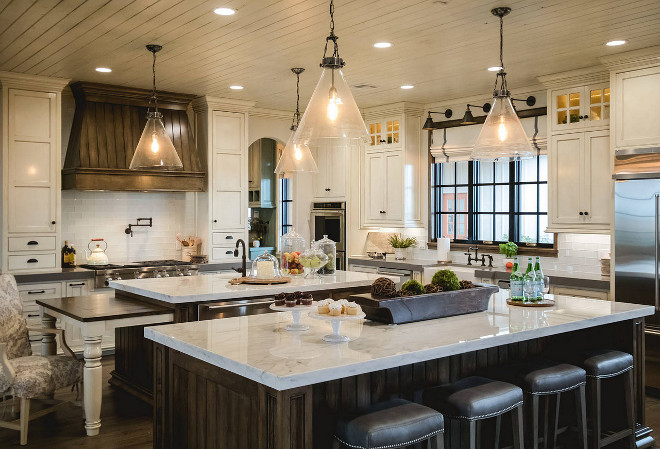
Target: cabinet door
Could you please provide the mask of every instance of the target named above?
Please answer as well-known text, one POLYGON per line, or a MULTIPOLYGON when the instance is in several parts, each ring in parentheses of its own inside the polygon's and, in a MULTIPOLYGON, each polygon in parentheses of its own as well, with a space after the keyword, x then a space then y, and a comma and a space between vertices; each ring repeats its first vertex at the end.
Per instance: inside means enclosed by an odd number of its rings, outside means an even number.
POLYGON ((383 123, 376 121, 377 122, 372 122, 367 125, 367 128, 369 132, 369 136, 370 140, 369 145, 373 147, 374 146, 378 146, 386 142, 384 139, 384 130, 383 123))
POLYGON ((582 86, 570 89, 561 89, 552 91, 551 100, 551 118, 552 122, 551 129, 557 131, 575 129, 583 128, 584 123, 580 117, 583 115, 583 103, 585 102, 584 93, 585 90, 582 86))
POLYGON ((586 128, 609 126, 610 110, 610 88, 606 85, 593 85, 585 87, 585 93, 586 95, 584 103, 583 118, 586 128))
POLYGON ((81 280, 77 281, 69 281, 65 282, 66 294, 65 292, 66 297, 83 296, 90 294, 90 281, 86 280, 81 280))
POLYGON ((250 145, 248 149, 248 188, 251 189, 259 188, 260 176, 260 148, 261 144, 259 140, 250 145))
POLYGON ((582 202, 580 211, 584 212, 584 221, 594 224, 610 224, 611 207, 613 203, 613 181, 611 177, 613 170, 610 152, 610 144, 609 131, 591 131, 584 134, 584 162, 582 196, 582 202))
POLYGON ((385 152, 386 177, 381 178, 381 189, 386 185, 385 217, 388 222, 400 222, 403 220, 404 208, 403 163, 403 155, 401 151, 385 152))
POLYGON ((347 193, 346 188, 346 184, 348 172, 347 156, 348 152, 346 147, 341 147, 339 148, 334 148, 328 151, 326 176, 328 189, 327 196, 333 198, 345 198, 347 193))
POLYGON ((313 156, 317 164, 319 172, 313 175, 313 187, 314 197, 323 199, 329 196, 328 186, 329 180, 328 171, 329 173, 328 165, 330 159, 328 153, 332 149, 321 147, 317 147, 312 149, 313 156))
POLYGON ((373 224, 381 222, 385 219, 385 202, 386 192, 384 186, 387 182, 386 174, 386 162, 384 152, 367 152, 365 156, 365 221, 373 224))
POLYGON ((584 133, 571 133, 573 134, 553 135, 550 140, 550 152, 549 156, 550 166, 549 179, 551 224, 570 224, 582 222, 581 216, 579 215, 582 184, 583 145, 584 133))
POLYGON ((8 124, 8 138, 9 144, 7 154, 8 174, 8 231, 12 233, 41 232, 56 232, 57 182, 55 174, 59 173, 59 155, 55 154, 56 142, 58 135, 56 127, 56 95, 52 93, 37 92, 9 89, 8 98, 9 113, 8 124))
POLYGON ((660 66, 650 68, 630 71, 616 74, 615 97, 615 144, 616 148, 623 147, 654 146, 660 145, 660 107, 657 107, 660 103, 660 66))

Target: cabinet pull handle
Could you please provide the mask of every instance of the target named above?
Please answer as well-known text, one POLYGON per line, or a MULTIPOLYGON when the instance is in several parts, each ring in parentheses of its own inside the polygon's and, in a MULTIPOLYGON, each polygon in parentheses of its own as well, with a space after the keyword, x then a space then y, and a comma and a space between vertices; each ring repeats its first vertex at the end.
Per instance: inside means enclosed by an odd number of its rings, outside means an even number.
POLYGON ((228 250, 227 252, 226 250, 226 254, 231 254, 234 252, 230 250, 228 250))
POLYGON ((28 259, 27 262, 28 263, 37 263, 38 261, 38 259, 30 258, 32 259, 28 259))
POLYGON ((30 240, 32 241, 28 241, 27 244, 28 245, 32 246, 33 245, 38 245, 38 241, 30 240))
POLYGON ((225 239, 232 240, 233 238, 233 236, 231 235, 229 235, 225 237, 225 239))
POLYGON ((71 283, 67 284, 71 287, 79 286, 83 286, 87 285, 83 282, 79 283, 71 283))
POLYGON ((37 290, 33 291, 30 291, 26 292, 30 295, 37 294, 42 294, 46 293, 45 290, 37 290))
POLYGON ((38 314, 28 314, 27 317, 31 318, 36 317, 40 317, 40 315, 38 314))

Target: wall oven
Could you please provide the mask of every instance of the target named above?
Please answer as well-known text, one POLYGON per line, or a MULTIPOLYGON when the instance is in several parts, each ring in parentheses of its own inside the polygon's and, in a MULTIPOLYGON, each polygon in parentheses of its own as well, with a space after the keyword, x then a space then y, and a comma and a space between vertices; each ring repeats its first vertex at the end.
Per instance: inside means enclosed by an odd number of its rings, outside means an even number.
POLYGON ((346 270, 346 202, 315 202, 312 204, 311 219, 311 234, 314 241, 321 240, 325 234, 337 244, 337 257, 336 266, 338 270, 346 270))

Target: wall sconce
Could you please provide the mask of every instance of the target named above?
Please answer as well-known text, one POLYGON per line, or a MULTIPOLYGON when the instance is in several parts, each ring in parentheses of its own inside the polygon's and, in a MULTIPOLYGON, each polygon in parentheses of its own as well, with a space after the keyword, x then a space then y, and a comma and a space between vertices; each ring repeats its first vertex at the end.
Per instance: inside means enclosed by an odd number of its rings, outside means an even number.
POLYGON ((451 109, 448 109, 443 112, 431 111, 428 112, 428 116, 424 124, 422 129, 425 130, 433 130, 434 128, 434 123, 432 119, 431 114, 442 114, 447 118, 451 118, 453 113, 451 109))
POLYGON ((463 125, 469 125, 477 123, 473 116, 471 112, 470 107, 481 108, 486 114, 490 111, 491 107, 490 103, 486 103, 482 106, 480 106, 469 104, 467 104, 467 108, 465 113, 463 119, 460 124, 463 125))
MULTIPOLYGON (((525 99, 521 99, 511 98, 512 101, 525 102, 527 106, 532 107, 530 106, 534 106, 536 102, 536 98, 533 96, 529 96, 525 99)), ((514 106, 515 108, 515 103, 514 106)))

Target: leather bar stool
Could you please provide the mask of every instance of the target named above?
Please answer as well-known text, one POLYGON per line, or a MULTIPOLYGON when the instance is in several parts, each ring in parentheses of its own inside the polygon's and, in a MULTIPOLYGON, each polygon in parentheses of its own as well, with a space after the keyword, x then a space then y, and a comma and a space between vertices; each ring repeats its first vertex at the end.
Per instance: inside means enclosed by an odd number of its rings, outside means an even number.
POLYGON ((557 430, 559 418, 559 409, 561 394, 573 391, 575 399, 579 447, 587 449, 586 406, 585 390, 586 378, 585 370, 573 365, 545 360, 535 360, 533 361, 523 361, 501 366, 488 371, 488 376, 497 379, 515 384, 524 391, 524 402, 529 411, 525 414, 526 434, 526 445, 530 448, 537 449, 539 444, 538 432, 539 424, 539 405, 541 396, 546 396, 546 418, 544 428, 544 448, 552 448, 556 447, 557 430))
POLYGON ((481 377, 474 376, 462 379, 452 383, 432 388, 423 393, 423 403, 441 412, 446 419, 469 421, 469 448, 473 449, 478 446, 477 433, 477 423, 481 420, 496 417, 496 426, 495 449, 499 447, 501 416, 508 412, 512 412, 513 448, 519 449, 523 448, 523 418, 522 414, 523 396, 522 390, 514 385, 481 377))
POLYGON ((633 391, 633 356, 627 353, 613 350, 598 350, 585 353, 582 361, 578 363, 587 373, 587 390, 589 397, 589 405, 588 409, 591 425, 591 433, 590 448, 599 449, 625 438, 629 438, 629 448, 636 448, 635 433, 633 391), (626 409, 627 428, 603 437, 602 432, 602 387, 601 383, 603 379, 613 378, 619 376, 623 376, 625 405, 626 409))
POLYGON ((343 446, 350 448, 367 449, 379 449, 404 447, 427 440, 428 449, 444 449, 444 418, 440 413, 428 407, 401 399, 394 399, 387 401, 356 409, 341 416, 337 424, 332 448, 337 449, 343 446))

